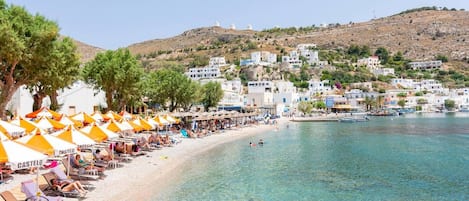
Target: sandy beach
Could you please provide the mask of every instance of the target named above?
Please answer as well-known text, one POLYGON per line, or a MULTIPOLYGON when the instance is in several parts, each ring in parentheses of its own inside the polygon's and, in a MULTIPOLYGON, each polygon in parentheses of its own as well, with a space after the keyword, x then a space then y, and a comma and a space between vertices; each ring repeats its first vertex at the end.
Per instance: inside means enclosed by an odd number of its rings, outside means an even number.
MULTIPOLYGON (((179 166, 191 160, 197 160, 197 156, 225 143, 267 132, 271 132, 289 120, 286 118, 278 119, 278 125, 265 125, 262 123, 241 128, 230 129, 202 138, 193 139, 181 138, 182 142, 171 147, 165 147, 161 149, 150 152, 143 156, 135 157, 130 163, 122 162, 123 167, 105 170, 106 177, 97 181, 91 181, 97 188, 87 194, 85 200, 97 200, 101 201, 114 200, 130 201, 137 200, 150 200, 157 197, 158 191, 155 189, 163 189, 180 174, 179 166)), ((0 185, 1 191, 11 191, 17 199, 22 200, 27 198, 21 191, 21 182, 32 179, 36 180, 37 174, 15 174, 14 179, 9 182, 0 185)), ((39 183, 44 184, 47 182, 39 175, 39 183)), ((64 198, 64 200, 79 200, 76 198, 64 198)), ((50 171, 41 169, 40 174, 50 171)))
POLYGON ((108 170, 104 173, 108 176, 105 179, 94 182, 97 188, 86 195, 87 200, 124 200, 128 201, 139 200, 149 200, 158 193, 155 189, 162 189, 170 183, 174 177, 178 175, 178 167, 189 160, 197 160, 197 155, 202 154, 222 144, 273 130, 278 126, 270 125, 260 125, 230 130, 202 138, 194 139, 185 139, 179 144, 172 147, 168 147, 150 152, 145 156, 135 157, 131 163, 123 163, 124 167, 108 170))
MULTIPOLYGON (((202 138, 193 139, 181 138, 182 142, 172 147, 167 147, 149 152, 144 156, 135 157, 130 163, 122 162, 123 167, 105 170, 106 177, 97 181, 90 181, 97 187, 87 194, 85 200, 97 200, 101 201, 114 200, 130 201, 139 200, 150 200, 158 196, 158 189, 163 189, 169 185, 180 173, 179 166, 191 160, 197 160, 197 156, 226 143, 249 137, 266 132, 271 132, 289 120, 284 118, 278 120, 278 125, 265 125, 261 123, 257 125, 252 125, 242 128, 230 129, 202 138)), ((18 200, 22 200, 26 199, 25 195, 21 192, 21 182, 31 179, 36 179, 36 174, 15 174, 12 181, 0 185, 1 191, 10 190, 18 200)), ((47 182, 39 175, 39 183, 44 184, 47 182)), ((39 170, 40 174, 48 172, 50 170, 39 170)), ((76 198, 64 198, 64 200, 79 200, 76 198)))

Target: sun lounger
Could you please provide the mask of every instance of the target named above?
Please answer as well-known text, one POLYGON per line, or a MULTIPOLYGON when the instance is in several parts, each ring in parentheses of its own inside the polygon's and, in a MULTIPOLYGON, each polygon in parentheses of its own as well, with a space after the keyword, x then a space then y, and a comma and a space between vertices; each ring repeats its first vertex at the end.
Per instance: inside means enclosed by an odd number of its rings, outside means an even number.
POLYGON ((39 200, 58 201, 63 201, 63 198, 61 197, 46 196, 39 188, 37 184, 32 180, 28 180, 21 183, 21 191, 25 194, 27 198, 26 200, 28 201, 39 200))
MULTIPOLYGON (((54 172, 50 172, 42 174, 43 178, 46 180, 48 185, 46 189, 52 191, 53 195, 56 195, 64 197, 71 197, 75 198, 82 197, 80 193, 77 191, 64 191, 60 189, 54 187, 52 183, 51 182, 52 179, 57 179, 57 177, 54 172)), ((49 193, 48 195, 50 195, 49 193)))
POLYGON ((0 195, 3 199, 5 201, 20 201, 9 191, 4 191, 0 193, 0 195))
POLYGON ((63 159, 62 162, 63 166, 64 164, 65 169, 69 171, 69 175, 71 176, 75 176, 79 178, 79 180, 85 179, 90 180, 96 180, 100 178, 98 175, 95 175, 87 174, 85 170, 83 169, 78 169, 71 167, 71 166, 67 160, 68 159, 63 159))
MULTIPOLYGON (((56 166, 58 167, 51 168, 51 172, 55 174, 57 179, 60 181, 71 181, 69 182, 75 181, 75 179, 69 178, 67 176, 63 170, 60 167, 56 166)), ((95 185, 89 182, 90 181, 76 179, 77 181, 81 181, 80 182, 84 188, 88 190, 95 189, 96 187, 95 185)))

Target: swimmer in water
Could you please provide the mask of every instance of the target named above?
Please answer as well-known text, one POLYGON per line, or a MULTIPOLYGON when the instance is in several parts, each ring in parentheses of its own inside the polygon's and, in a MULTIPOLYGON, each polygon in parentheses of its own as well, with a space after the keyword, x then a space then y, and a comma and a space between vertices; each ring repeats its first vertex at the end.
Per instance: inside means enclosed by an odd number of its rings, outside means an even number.
POLYGON ((256 146, 256 144, 251 142, 249 143, 251 147, 256 146))
POLYGON ((260 145, 264 145, 264 143, 263 139, 260 139, 258 143, 260 145))

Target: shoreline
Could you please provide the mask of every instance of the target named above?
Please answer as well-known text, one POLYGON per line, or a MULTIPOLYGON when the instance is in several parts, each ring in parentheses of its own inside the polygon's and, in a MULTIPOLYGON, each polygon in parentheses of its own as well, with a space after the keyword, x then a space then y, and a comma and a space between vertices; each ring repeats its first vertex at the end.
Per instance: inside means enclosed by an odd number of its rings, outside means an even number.
POLYGON ((184 138, 181 143, 172 147, 166 147, 160 150, 149 151, 146 156, 142 156, 135 158, 129 163, 123 163, 124 167, 108 170, 106 172, 107 177, 102 180, 95 182, 96 189, 88 193, 86 197, 90 200, 151 200, 156 196, 161 195, 165 188, 169 187, 174 178, 178 177, 180 172, 178 168, 190 160, 196 160, 197 156, 205 153, 217 147, 227 143, 259 134, 268 131, 273 130, 288 120, 284 118, 279 120, 279 124, 275 125, 266 125, 262 124, 241 128, 234 130, 226 130, 225 132, 214 134, 203 138, 191 139, 184 138))

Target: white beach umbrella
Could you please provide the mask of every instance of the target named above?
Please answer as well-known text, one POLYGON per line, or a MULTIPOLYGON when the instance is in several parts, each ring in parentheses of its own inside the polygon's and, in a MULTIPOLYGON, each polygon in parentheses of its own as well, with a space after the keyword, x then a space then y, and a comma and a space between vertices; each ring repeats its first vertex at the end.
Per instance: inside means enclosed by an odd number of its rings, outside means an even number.
POLYGON ((102 141, 108 139, 114 139, 119 138, 119 135, 103 127, 96 124, 97 123, 92 123, 92 124, 81 129, 81 131, 87 134, 93 139, 100 141, 102 141))
POLYGON ((81 131, 77 130, 74 126, 70 125, 64 129, 64 130, 56 132, 52 134, 51 135, 55 136, 61 139, 74 144, 81 148, 87 148, 97 143, 93 140, 91 138, 81 131))
POLYGON ((11 137, 24 135, 26 131, 26 129, 8 122, 1 120, 0 121, 0 131, 7 134, 11 136, 11 137))
POLYGON ((16 141, 24 144, 36 150, 46 154, 50 156, 59 156, 76 153, 77 145, 71 143, 51 135, 35 134, 36 135, 31 135, 25 136, 16 140, 16 141))
POLYGON ((47 158, 47 156, 43 154, 24 145, 14 141, 8 140, 0 140, 0 162, 8 164, 12 170, 25 169, 29 169, 27 168, 42 166, 47 158))

